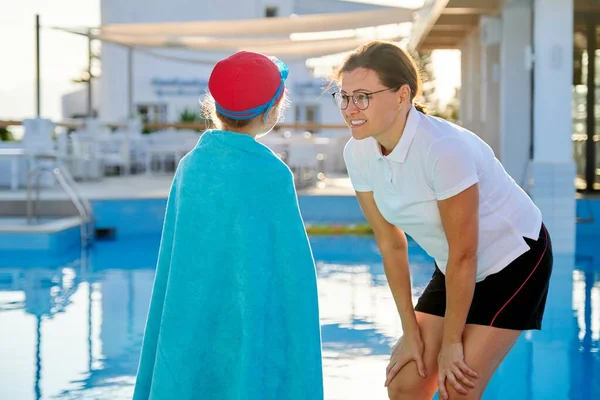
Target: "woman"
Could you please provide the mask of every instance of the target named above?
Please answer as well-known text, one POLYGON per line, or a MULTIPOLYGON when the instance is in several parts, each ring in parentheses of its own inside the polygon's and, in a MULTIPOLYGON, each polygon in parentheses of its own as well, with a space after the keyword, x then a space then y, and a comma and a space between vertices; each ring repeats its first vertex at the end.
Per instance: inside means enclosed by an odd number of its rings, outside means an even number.
POLYGON ((409 55, 395 44, 376 41, 363 45, 345 59, 333 78, 340 90, 333 95, 352 134, 344 150, 344 159, 361 208, 374 231, 392 293, 402 322, 403 336, 394 347, 386 373, 386 384, 390 399, 431 399, 437 389, 441 398, 479 399, 489 380, 523 330, 540 329, 552 267, 551 243, 538 208, 506 172, 488 145, 471 132, 443 120, 425 114, 424 109, 413 100, 419 95, 421 82, 417 68, 409 55), (435 273, 413 309, 405 232, 435 259, 435 273))
POLYGON ((196 146, 178 165, 168 200, 154 285, 133 399, 256 399, 323 400, 320 330, 315 265, 299 209, 291 171, 270 149, 256 141, 256 137, 268 133, 279 120, 285 103, 285 86, 288 70, 282 62, 252 52, 239 52, 217 63, 210 76, 208 86, 210 95, 205 105, 219 129, 206 130, 196 146))

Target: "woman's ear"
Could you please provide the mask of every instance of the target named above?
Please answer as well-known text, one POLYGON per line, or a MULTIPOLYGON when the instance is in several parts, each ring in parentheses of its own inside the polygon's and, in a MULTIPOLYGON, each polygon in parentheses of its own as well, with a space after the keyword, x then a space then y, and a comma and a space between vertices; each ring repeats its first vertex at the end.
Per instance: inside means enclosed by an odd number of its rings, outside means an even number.
POLYGON ((399 90, 402 104, 404 105, 405 104, 410 103, 411 95, 411 90, 409 85, 407 84, 406 84, 402 86, 399 90))

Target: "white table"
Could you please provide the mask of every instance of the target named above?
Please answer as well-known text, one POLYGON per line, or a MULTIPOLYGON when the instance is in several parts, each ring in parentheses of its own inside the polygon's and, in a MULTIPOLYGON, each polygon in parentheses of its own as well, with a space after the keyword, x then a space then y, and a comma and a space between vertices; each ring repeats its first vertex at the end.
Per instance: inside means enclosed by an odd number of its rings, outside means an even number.
POLYGON ((182 145, 152 145, 145 148, 145 161, 146 175, 152 175, 151 165, 155 156, 161 157, 162 159, 159 166, 159 172, 164 172, 165 164, 165 159, 170 156, 174 157, 175 163, 175 167, 177 167, 177 163, 189 152, 193 149, 188 146, 182 145))
POLYGON ((19 159, 23 157, 29 157, 29 154, 22 148, 0 148, 0 158, 6 158, 10 159, 11 163, 11 190, 17 190, 19 185, 18 186, 19 170, 19 159))
POLYGON ((20 163, 19 162, 21 158, 25 158, 27 162, 26 170, 29 170, 35 161, 42 160, 58 160, 58 155, 54 152, 41 152, 37 153, 28 151, 23 148, 0 148, 0 158, 8 158, 11 162, 11 190, 17 190, 19 187, 20 163))

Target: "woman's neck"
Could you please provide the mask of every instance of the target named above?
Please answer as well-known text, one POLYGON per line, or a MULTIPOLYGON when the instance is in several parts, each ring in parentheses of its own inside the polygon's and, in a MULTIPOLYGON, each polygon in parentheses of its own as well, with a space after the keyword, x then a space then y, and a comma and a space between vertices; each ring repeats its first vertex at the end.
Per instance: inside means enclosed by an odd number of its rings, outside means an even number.
POLYGON ((403 134, 410 111, 412 106, 405 110, 400 110, 396 119, 390 128, 385 132, 379 135, 376 139, 380 146, 381 151, 384 156, 388 155, 392 152, 399 142, 403 134))

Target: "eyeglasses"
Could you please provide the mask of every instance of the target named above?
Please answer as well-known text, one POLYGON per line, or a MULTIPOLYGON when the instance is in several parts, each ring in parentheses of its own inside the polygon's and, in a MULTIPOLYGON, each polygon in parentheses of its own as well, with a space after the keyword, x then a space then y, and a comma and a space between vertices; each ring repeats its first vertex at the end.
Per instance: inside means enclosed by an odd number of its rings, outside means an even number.
POLYGON ((350 96, 339 92, 332 93, 333 98, 336 104, 342 111, 348 108, 350 98, 352 98, 353 103, 357 106, 358 109, 363 110, 367 109, 369 105, 369 98, 375 94, 390 90, 395 90, 398 88, 387 88, 378 91, 370 92, 357 92, 350 96))

